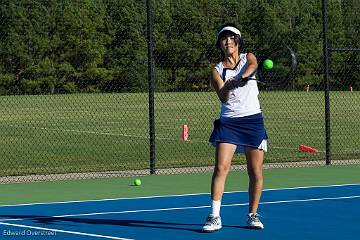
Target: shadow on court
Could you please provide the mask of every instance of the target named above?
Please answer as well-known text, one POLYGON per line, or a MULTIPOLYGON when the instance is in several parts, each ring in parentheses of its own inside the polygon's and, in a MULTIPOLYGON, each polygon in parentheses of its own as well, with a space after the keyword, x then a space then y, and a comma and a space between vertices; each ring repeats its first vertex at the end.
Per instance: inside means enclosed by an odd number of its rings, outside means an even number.
MULTIPOLYGON (((175 222, 153 221, 140 220, 126 219, 121 220, 115 219, 93 219, 85 218, 63 217, 56 217, 36 215, 0 215, 1 218, 7 218, 32 221, 37 224, 55 225, 70 226, 68 225, 75 226, 79 224, 93 224, 97 225, 120 226, 125 227, 146 228, 161 229, 184 230, 199 233, 207 234, 202 231, 203 223, 179 223, 175 222), (65 223, 74 223, 72 224, 63 224, 65 223)), ((245 226, 223 225, 223 228, 238 228, 242 229, 255 230, 245 226)))

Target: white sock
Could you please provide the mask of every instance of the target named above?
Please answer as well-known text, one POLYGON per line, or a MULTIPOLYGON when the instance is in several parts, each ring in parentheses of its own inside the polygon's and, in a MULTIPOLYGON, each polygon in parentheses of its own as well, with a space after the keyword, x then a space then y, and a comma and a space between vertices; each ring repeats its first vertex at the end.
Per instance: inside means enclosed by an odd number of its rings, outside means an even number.
POLYGON ((216 200, 218 201, 212 200, 212 205, 211 203, 212 210, 212 214, 215 218, 216 217, 220 216, 220 210, 221 204, 221 200, 216 200))

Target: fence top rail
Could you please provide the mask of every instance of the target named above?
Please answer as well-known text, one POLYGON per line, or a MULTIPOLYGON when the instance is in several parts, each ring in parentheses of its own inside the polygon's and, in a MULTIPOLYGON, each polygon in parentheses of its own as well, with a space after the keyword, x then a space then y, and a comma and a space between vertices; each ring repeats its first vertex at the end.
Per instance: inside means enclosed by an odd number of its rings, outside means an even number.
POLYGON ((330 51, 360 51, 360 48, 329 48, 330 51))

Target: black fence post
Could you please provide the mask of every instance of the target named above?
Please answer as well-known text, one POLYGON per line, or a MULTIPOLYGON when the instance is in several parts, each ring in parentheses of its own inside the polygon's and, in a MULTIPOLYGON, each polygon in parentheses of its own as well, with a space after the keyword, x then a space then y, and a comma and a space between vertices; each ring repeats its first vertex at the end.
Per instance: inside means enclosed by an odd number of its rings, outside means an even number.
POLYGON ((326 139, 326 165, 330 165, 331 164, 330 153, 330 147, 331 149, 330 142, 331 141, 330 134, 330 107, 329 86, 329 56, 328 35, 328 2, 327 0, 323 0, 322 2, 323 20, 323 59, 324 79, 324 83, 325 105, 325 117, 326 139))
POLYGON ((150 174, 156 174, 155 165, 155 135, 154 100, 154 88, 153 65, 153 52, 152 29, 152 0, 147 0, 147 35, 148 57, 148 87, 149 109, 149 125, 150 143, 149 141, 150 147, 150 174))

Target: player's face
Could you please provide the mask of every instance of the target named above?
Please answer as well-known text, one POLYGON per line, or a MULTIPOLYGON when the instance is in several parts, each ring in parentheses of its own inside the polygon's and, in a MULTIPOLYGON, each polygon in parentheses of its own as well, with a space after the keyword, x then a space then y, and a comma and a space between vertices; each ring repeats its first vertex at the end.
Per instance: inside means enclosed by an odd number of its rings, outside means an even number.
POLYGON ((226 55, 230 55, 234 53, 236 52, 234 51, 238 51, 238 45, 235 40, 235 36, 233 35, 226 35, 220 38, 220 46, 222 50, 225 54, 226 55))

